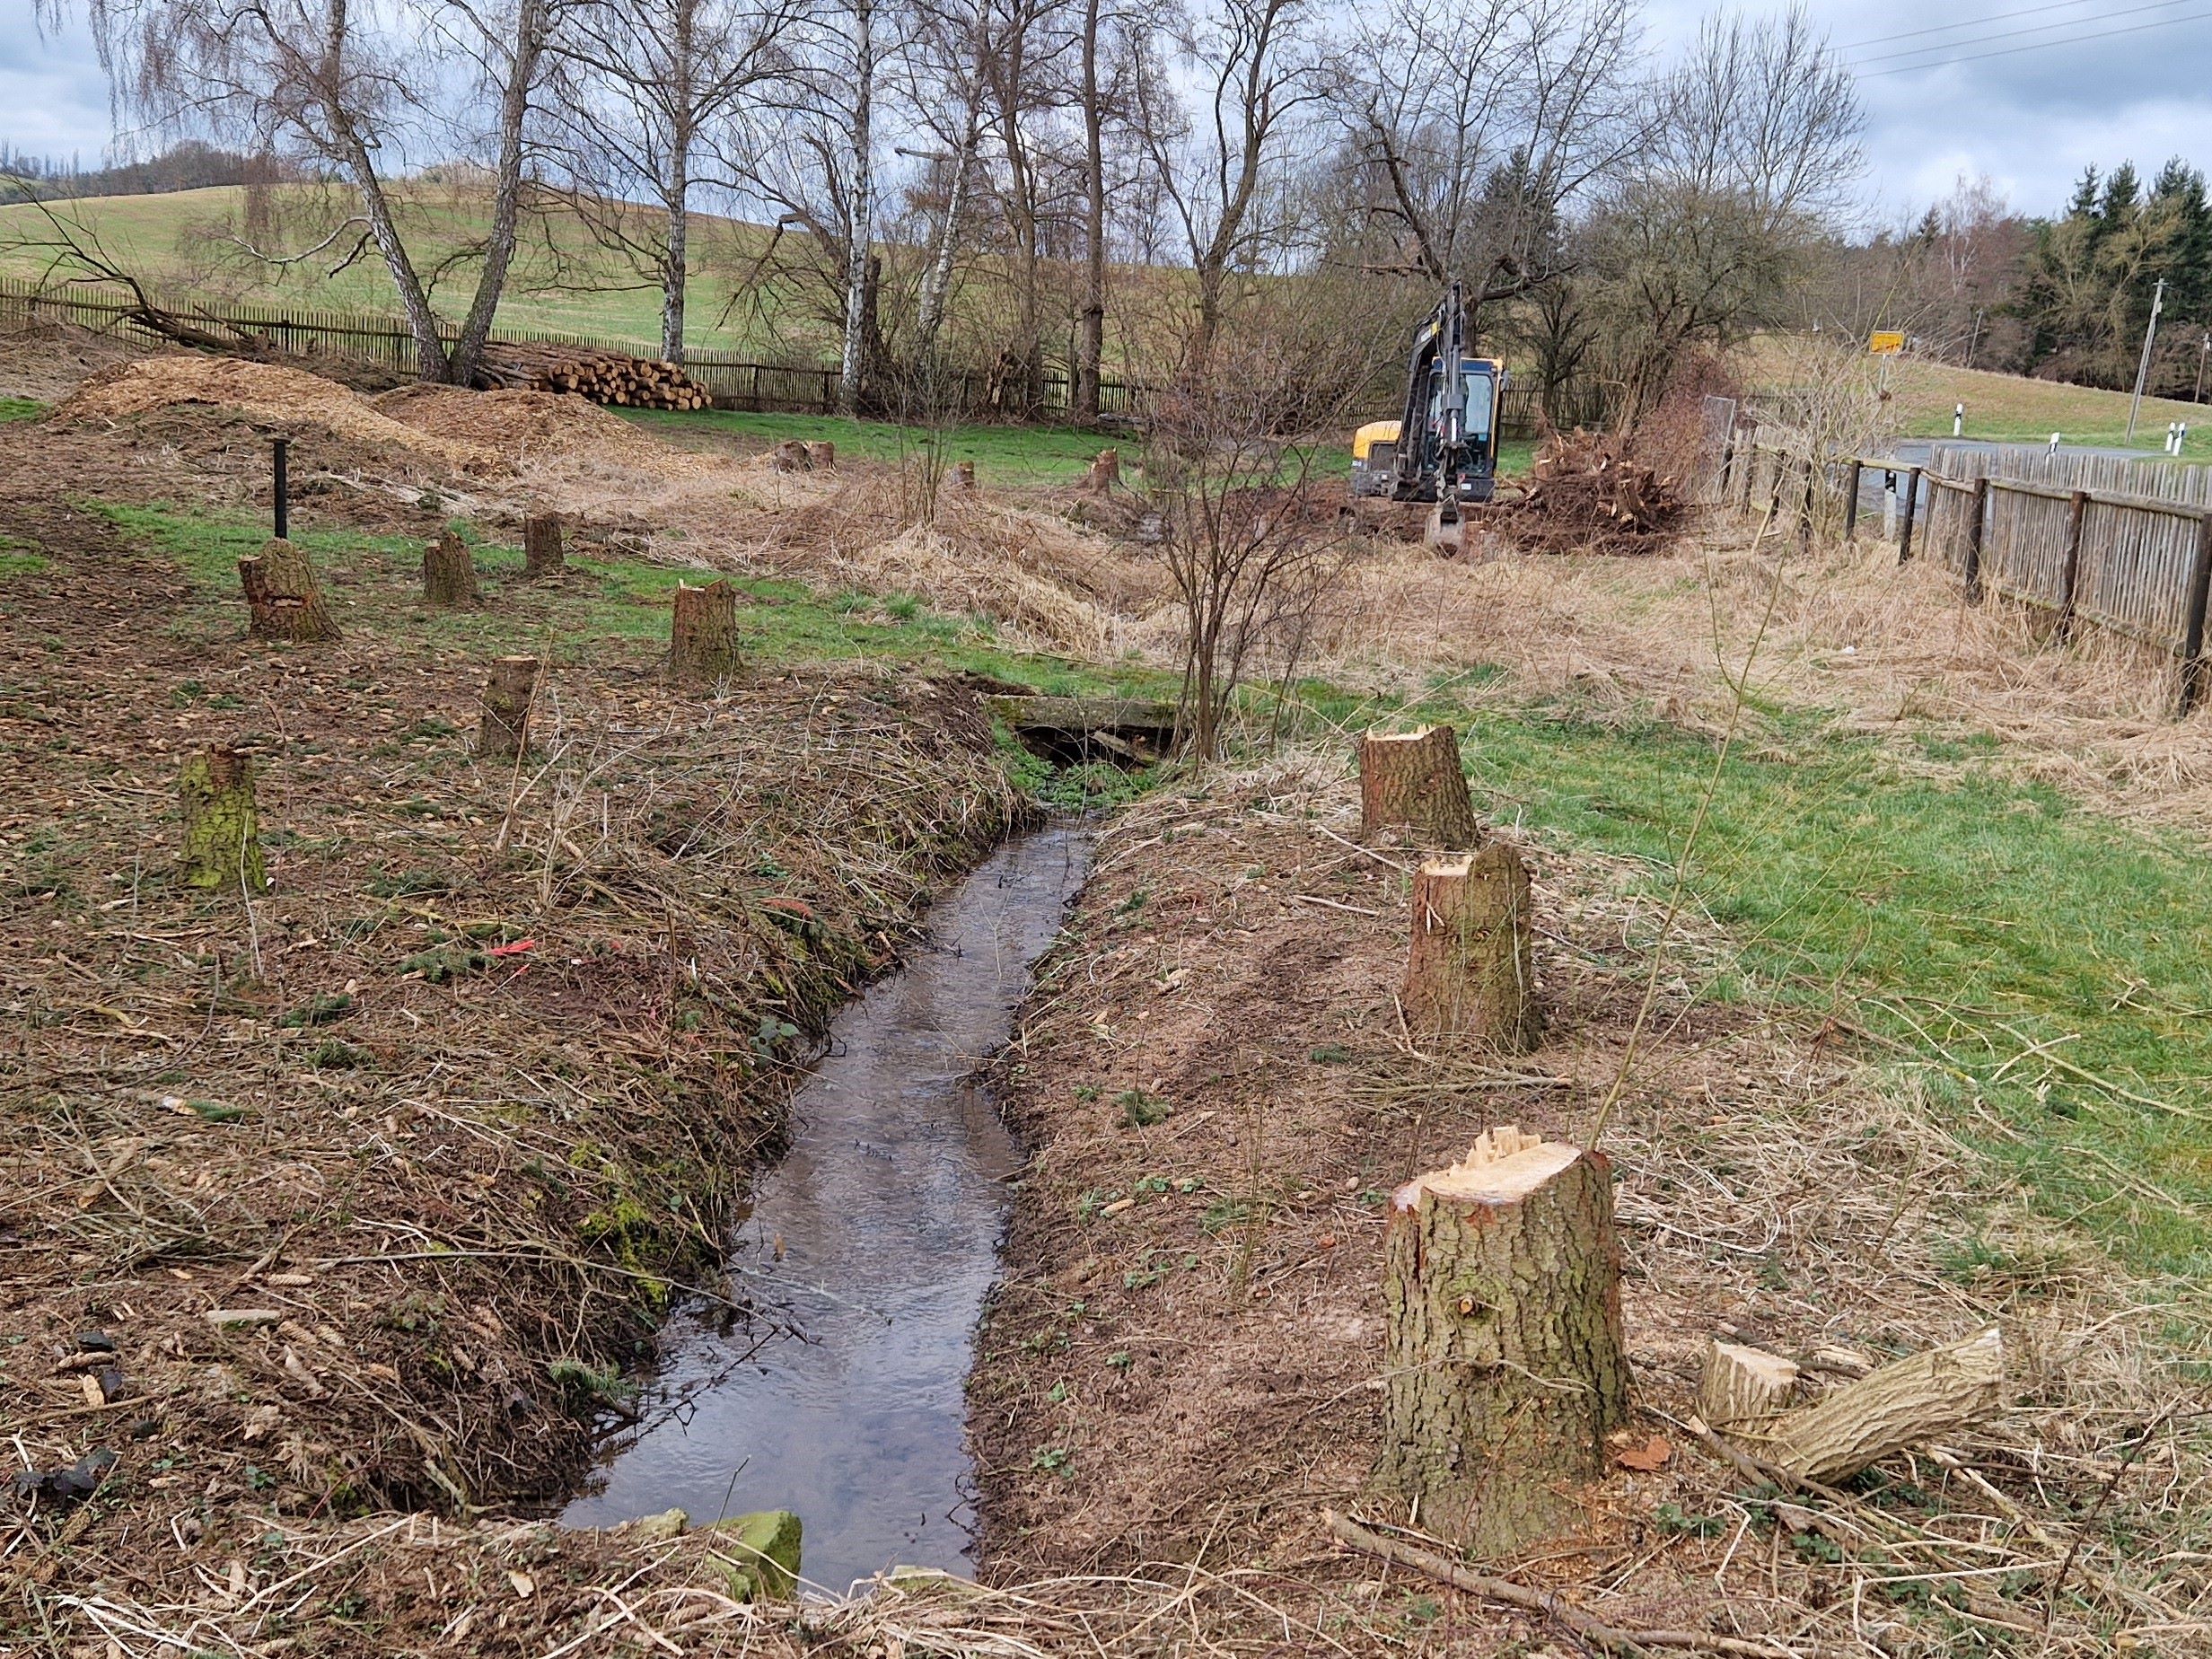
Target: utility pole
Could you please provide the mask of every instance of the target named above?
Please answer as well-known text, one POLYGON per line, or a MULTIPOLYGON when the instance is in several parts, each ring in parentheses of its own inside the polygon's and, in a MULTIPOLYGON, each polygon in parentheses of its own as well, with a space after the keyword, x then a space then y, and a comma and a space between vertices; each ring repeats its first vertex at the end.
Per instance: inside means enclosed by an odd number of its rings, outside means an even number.
POLYGON ((2134 387, 2125 441, 2131 443, 2135 433, 2139 408, 2143 396, 2156 327, 2163 304, 2163 294, 2166 279, 2159 278, 2157 284, 2134 387))

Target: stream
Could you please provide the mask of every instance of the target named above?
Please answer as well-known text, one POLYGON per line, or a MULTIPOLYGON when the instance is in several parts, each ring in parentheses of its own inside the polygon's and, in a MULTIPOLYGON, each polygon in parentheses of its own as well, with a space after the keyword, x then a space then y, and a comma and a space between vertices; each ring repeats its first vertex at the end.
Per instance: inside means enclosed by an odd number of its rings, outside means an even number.
POLYGON ((836 1592, 895 1564, 970 1573, 971 1462, 964 1440, 964 1390, 980 1307, 994 1281, 1020 1152, 973 1074, 1008 1038, 1032 967, 1057 935, 1091 857, 1088 831, 1057 824, 1005 842, 930 910, 927 939, 899 973, 870 989, 834 1022, 829 1051, 794 1097, 792 1149, 759 1176, 732 1256, 744 1292, 761 1312, 751 1320, 707 1306, 680 1309, 666 1325, 639 1435, 625 1442, 561 1520, 598 1528, 680 1506, 697 1525, 759 1509, 794 1509, 804 1526, 803 1572, 809 1582, 836 1592))

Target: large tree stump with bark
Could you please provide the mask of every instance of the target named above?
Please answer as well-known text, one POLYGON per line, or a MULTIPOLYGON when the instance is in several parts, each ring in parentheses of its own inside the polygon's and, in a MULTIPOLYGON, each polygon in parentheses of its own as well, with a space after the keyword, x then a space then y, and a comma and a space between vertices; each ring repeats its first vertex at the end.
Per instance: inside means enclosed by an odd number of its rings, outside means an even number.
POLYGON ((670 654, 670 677, 682 684, 708 684, 727 678, 738 670, 741 661, 737 632, 735 591, 728 580, 719 579, 700 588, 680 584, 675 592, 670 654))
MULTIPOLYGON (((1731 1435, 1767 1462, 1808 1480, 1829 1485, 1848 1479, 1895 1453, 1941 1440, 1987 1422, 2004 1409, 2006 1395, 2003 1343, 1998 1329, 1992 1327, 1967 1339, 1899 1360, 1832 1391, 1808 1405, 1761 1421, 1738 1425, 1731 1435)), ((1700 1387, 1701 1416, 1707 1389, 1700 1387)))
POLYGON ((1461 764, 1456 733, 1450 725, 1436 725, 1402 733, 1365 733, 1359 746, 1363 839, 1371 839, 1386 828, 1408 826, 1422 846, 1449 850, 1466 850, 1480 846, 1481 833, 1461 764))
POLYGON ((306 553, 288 540, 275 537, 267 542, 259 556, 239 559, 238 569, 250 615, 249 633, 250 637, 308 643, 335 641, 342 635, 325 602, 306 553))
POLYGON ((1414 874, 1408 966, 1400 994, 1408 1025, 1423 1038, 1440 1041, 1473 1040, 1514 1054, 1534 1047, 1542 1025, 1534 984, 1530 885, 1525 867, 1514 847, 1496 840, 1476 853, 1441 856, 1425 860, 1414 874))
POLYGON ((1416 1505, 1420 1527, 1458 1543, 1478 1559, 1510 1557, 1570 1531, 1585 1516, 1580 1489, 1605 1472, 1606 1437, 1627 1424, 1630 1373, 1623 1345, 1610 1164, 1602 1154, 1502 1127, 1481 1136, 1463 1162, 1420 1176, 1393 1192, 1386 1242, 1386 1432, 1380 1480, 1416 1505))
POLYGON ((778 471, 811 470, 813 463, 809 446, 805 443, 795 440, 786 440, 777 443, 770 453, 770 467, 778 471))
POLYGON ((1084 488, 1090 493, 1108 494, 1113 486, 1120 482, 1120 466, 1118 449, 1110 447, 1100 452, 1090 464, 1086 472, 1084 488))
POLYGON ((426 547, 423 563, 424 592, 426 601, 433 606, 453 607, 470 606, 479 602, 480 592, 470 549, 454 532, 446 530, 426 547))
POLYGON ((816 440, 806 445, 808 457, 812 466, 817 469, 833 469, 837 462, 836 443, 827 440, 816 440))
POLYGON ((183 828, 180 859, 184 883, 194 888, 257 893, 268 885, 264 853, 259 839, 257 807, 250 759, 235 749, 216 746, 185 759, 180 773, 180 792, 183 828))
POLYGON ((528 581, 562 575, 566 569, 561 522, 557 515, 546 514, 527 515, 523 526, 524 576, 528 581))
POLYGON ((487 759, 514 759, 528 750, 529 729, 540 668, 539 658, 526 655, 509 655, 494 659, 482 692, 482 716, 478 750, 487 759))

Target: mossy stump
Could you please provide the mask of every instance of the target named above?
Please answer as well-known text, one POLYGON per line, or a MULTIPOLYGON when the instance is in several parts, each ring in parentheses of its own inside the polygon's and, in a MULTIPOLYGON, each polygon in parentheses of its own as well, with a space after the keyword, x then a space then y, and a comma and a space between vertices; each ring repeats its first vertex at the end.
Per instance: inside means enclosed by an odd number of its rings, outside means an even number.
POLYGON ((1504 1127, 1485 1133, 1462 1163, 1418 1177, 1392 1193, 1386 1237, 1386 1418, 1381 1485, 1417 1506, 1418 1525, 1485 1561, 1510 1558, 1575 1532, 1588 1518, 1582 1490, 1606 1471, 1606 1437, 1627 1426, 1630 1377, 1622 1336, 1610 1165, 1602 1154, 1504 1127))
POLYGON ((530 724, 540 668, 540 659, 524 654, 494 658, 482 693, 482 716, 478 745, 478 753, 486 759, 516 759, 528 750, 530 724))
POLYGON ((547 514, 526 516, 523 528, 524 575, 526 580, 536 580, 563 575, 566 567, 561 522, 557 515, 547 514))
POLYGON ((305 643, 336 641, 342 634, 324 601, 312 566, 303 550, 286 539, 271 538, 258 556, 240 559, 237 566, 249 611, 250 637, 305 643))
POLYGON ((1440 856, 1424 860, 1414 874, 1408 964, 1400 996, 1409 1027, 1423 1039, 1442 1042, 1473 1041, 1512 1054, 1534 1047, 1542 1025, 1534 984, 1530 883, 1523 860, 1512 846, 1495 841, 1475 853, 1440 856))
POLYGON ((180 791, 183 831, 180 862, 184 884, 202 890, 259 892, 268 885, 264 852, 259 840, 257 807, 250 759, 229 747, 215 747, 186 759, 180 771, 180 791))
POLYGON ((727 580, 719 579, 700 588, 680 584, 675 592, 669 663, 670 678, 682 684, 711 684, 734 674, 742 663, 737 633, 735 590, 727 580))
POLYGON ((1450 725, 1436 725, 1402 733, 1367 733, 1362 736, 1359 751, 1363 839, 1372 839, 1386 829, 1405 827, 1419 846, 1443 850, 1470 850, 1480 845, 1481 832, 1461 763, 1456 733, 1450 725))
POLYGON ((480 591, 470 549, 456 534, 448 530, 426 547, 423 562, 424 596, 429 605, 443 607, 466 607, 479 603, 480 591))

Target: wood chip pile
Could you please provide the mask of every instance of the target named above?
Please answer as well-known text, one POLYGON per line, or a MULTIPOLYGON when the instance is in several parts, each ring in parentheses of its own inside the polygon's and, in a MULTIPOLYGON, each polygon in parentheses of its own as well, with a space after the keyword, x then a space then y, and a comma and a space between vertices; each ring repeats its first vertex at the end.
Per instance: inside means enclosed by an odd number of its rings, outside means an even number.
POLYGON ((1630 454, 1620 435, 1576 430, 1569 434, 1551 433, 1540 450, 1530 476, 1519 482, 1519 494, 1505 500, 1497 527, 1525 551, 1552 553, 1651 554, 1664 550, 1685 526, 1691 509, 1677 480, 1630 454))
POLYGON ((712 402, 708 391, 673 363, 588 348, 538 344, 499 344, 486 347, 479 379, 485 386, 576 393, 593 402, 615 406, 681 410, 705 408, 712 402))

